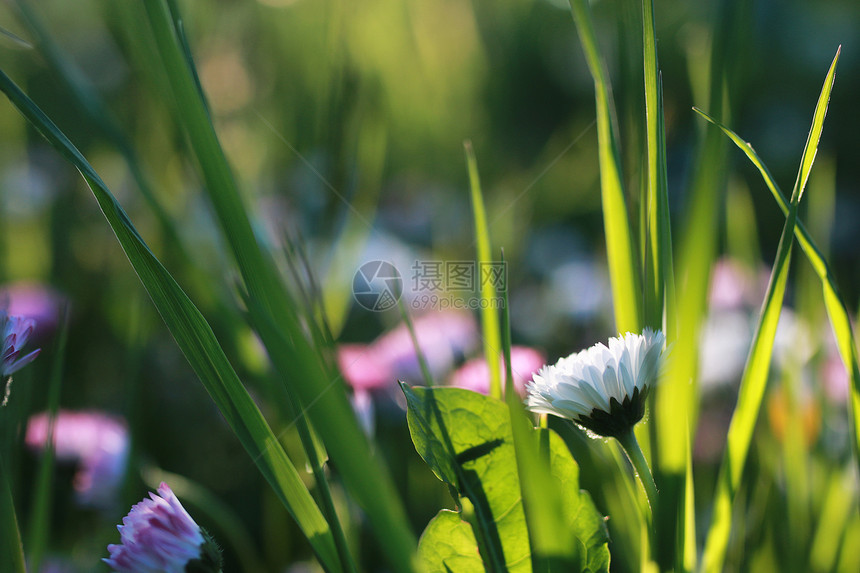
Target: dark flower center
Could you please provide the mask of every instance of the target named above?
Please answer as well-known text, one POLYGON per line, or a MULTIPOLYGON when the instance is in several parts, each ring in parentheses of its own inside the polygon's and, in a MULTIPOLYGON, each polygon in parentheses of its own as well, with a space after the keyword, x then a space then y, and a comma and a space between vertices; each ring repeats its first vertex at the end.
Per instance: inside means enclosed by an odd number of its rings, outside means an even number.
POLYGON ((582 426, 601 436, 617 438, 625 433, 643 418, 645 407, 645 402, 650 388, 646 386, 641 392, 637 386, 631 395, 625 397, 621 403, 614 397, 610 399, 610 412, 595 408, 588 416, 581 416, 575 421, 582 426))

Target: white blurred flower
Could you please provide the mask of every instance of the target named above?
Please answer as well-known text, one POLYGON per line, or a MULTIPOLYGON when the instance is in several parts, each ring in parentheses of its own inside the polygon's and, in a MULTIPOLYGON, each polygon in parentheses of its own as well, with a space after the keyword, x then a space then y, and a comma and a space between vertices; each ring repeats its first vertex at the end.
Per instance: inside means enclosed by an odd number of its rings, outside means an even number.
POLYGON ((607 346, 600 343, 580 352, 561 359, 555 365, 543 367, 528 385, 527 407, 533 412, 554 415, 571 420, 599 435, 617 437, 624 435, 643 417, 646 396, 655 383, 659 374, 665 340, 663 333, 646 328, 641 335, 628 333, 620 337, 610 338, 607 346))

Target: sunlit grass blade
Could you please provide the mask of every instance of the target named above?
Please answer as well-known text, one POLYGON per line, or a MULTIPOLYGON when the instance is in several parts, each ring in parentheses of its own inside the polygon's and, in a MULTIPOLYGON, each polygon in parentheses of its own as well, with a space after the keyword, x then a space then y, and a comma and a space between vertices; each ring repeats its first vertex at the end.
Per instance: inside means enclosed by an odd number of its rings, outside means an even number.
POLYGON ((50 527, 49 517, 51 508, 53 487, 52 481, 55 463, 54 441, 55 421, 59 407, 63 368, 65 360, 65 352, 68 335, 68 307, 64 306, 61 315, 59 335, 57 339, 48 389, 47 411, 49 420, 45 441, 45 446, 35 483, 34 499, 31 510, 28 534, 28 543, 29 565, 33 571, 39 571, 43 555, 47 546, 50 527))
MULTIPOLYGON (((537 571, 567 570, 582 570, 586 557, 582 553, 582 547, 564 521, 562 500, 558 490, 558 484, 553 482, 548 462, 548 447, 539 448, 536 432, 524 409, 522 402, 514 387, 510 352, 511 346, 510 319, 507 290, 503 293, 502 322, 502 332, 505 369, 505 400, 509 409, 517 466, 530 538, 533 563, 537 571)), ((504 264, 504 250, 501 259, 504 264)))
POLYGON ((653 0, 643 0, 643 41, 646 132, 646 168, 647 178, 646 203, 639 207, 647 210, 647 245, 644 277, 645 289, 644 324, 656 329, 663 329, 667 287, 666 283, 673 278, 666 273, 671 267, 671 236, 668 207, 668 183, 666 179, 665 131, 662 102, 662 87, 656 48, 656 38, 653 7, 653 0))
POLYGON ((475 226, 475 236, 477 247, 477 269, 481 295, 484 302, 481 306, 482 329, 484 354, 490 371, 490 395, 497 398, 502 398, 502 388, 500 367, 501 351, 501 339, 498 312, 493 303, 496 297, 495 281, 484 275, 493 263, 490 239, 476 158, 470 141, 465 141, 464 145, 470 186, 470 194, 475 226))
POLYGON ((634 247, 629 215, 622 183, 623 179, 612 117, 614 113, 609 79, 599 52, 587 0, 570 0, 572 12, 590 71, 594 80, 600 168, 601 192, 609 271, 612 288, 616 330, 620 332, 639 332, 641 324, 641 298, 638 257, 634 247))
MULTIPOLYGON (((774 338, 784 296, 793 241, 796 230, 797 210, 817 149, 835 76, 835 70, 839 55, 838 50, 827 75, 817 103, 812 125, 803 153, 796 183, 793 191, 785 225, 780 241, 761 315, 741 382, 737 406, 733 415, 719 476, 710 530, 705 548, 704 567, 706 571, 719 571, 722 567, 731 529, 733 499, 739 486, 756 420, 761 407, 771 359, 774 338)), ((765 177, 769 187, 777 187, 748 143, 742 142, 737 135, 717 123, 730 138, 743 149, 765 177)))
POLYGON ((340 570, 330 529, 295 469, 230 364, 202 315, 149 249, 122 208, 89 163, 37 106, 25 96, 4 73, 0 72, 0 88, 17 108, 33 125, 84 177, 128 258, 180 348, 240 441, 299 525, 324 567, 331 571, 340 570))
MULTIPOLYGON (((825 258, 802 222, 798 221, 796 232, 798 242, 821 281, 825 306, 837 343, 840 355, 849 375, 850 381, 849 407, 852 420, 852 442, 855 453, 855 459, 860 467, 860 366, 858 362, 857 346, 849 312, 840 294, 832 271, 825 258)), ((745 142, 733 132, 700 110, 696 109, 699 114, 722 129, 747 156, 759 170, 778 205, 785 215, 789 213, 789 205, 770 173, 758 157, 750 145, 745 142)))
POLYGON ((346 486, 354 495, 358 504, 363 508, 380 541, 381 546, 395 571, 411 571, 417 543, 407 523, 403 508, 390 477, 379 458, 372 453, 367 439, 358 422, 346 396, 343 379, 340 375, 325 368, 305 337, 303 326, 294 321, 275 322, 274 317, 266 312, 259 300, 247 295, 245 299, 252 323, 264 344, 275 367, 302 408, 298 415, 308 415, 322 439, 346 486))
POLYGON ((821 511, 811 544, 810 555, 810 564, 814 571, 834 571, 841 545, 853 542, 845 537, 847 523, 852 514, 856 512, 856 494, 846 498, 846 492, 854 492, 853 483, 856 478, 850 471, 841 470, 832 472, 826 484, 821 511))
POLYGON ((367 513, 390 563, 399 571, 410 571, 417 543, 408 526, 404 512, 386 470, 372 453, 346 397, 345 391, 322 366, 319 352, 309 342, 294 301, 280 279, 279 272, 268 253, 262 250, 253 233, 248 214, 223 150, 220 145, 199 86, 186 42, 179 39, 181 23, 174 4, 169 11, 163 2, 153 0, 145 3, 147 14, 183 124, 205 180, 207 191, 224 234, 236 260, 247 291, 249 307, 254 309, 254 327, 267 333, 270 353, 280 353, 292 358, 294 364, 286 382, 299 407, 306 409, 347 486, 367 513))

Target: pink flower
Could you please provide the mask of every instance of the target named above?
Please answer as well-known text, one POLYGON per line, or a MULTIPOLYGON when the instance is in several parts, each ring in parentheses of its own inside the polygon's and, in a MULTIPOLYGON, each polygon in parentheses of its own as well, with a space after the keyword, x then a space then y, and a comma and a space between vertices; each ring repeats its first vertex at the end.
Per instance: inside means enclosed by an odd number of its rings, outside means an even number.
MULTIPOLYGON (((444 376, 454 365, 459 358, 467 354, 478 345, 478 326, 471 313, 456 311, 444 311, 442 312, 430 312, 415 318, 413 324, 420 349, 427 362, 431 375, 435 378, 444 376)), ((415 346, 406 325, 402 324, 380 337, 374 344, 374 348, 378 353, 379 359, 387 363, 397 379, 417 381, 422 378, 415 346)))
MULTIPOLYGON (((532 348, 520 346, 511 346, 511 357, 512 373, 514 386, 518 394, 525 397, 525 386, 532 376, 536 372, 545 364, 546 358, 544 354, 532 348)), ((484 394, 489 394, 490 380, 489 366, 484 358, 476 358, 466 363, 453 374, 449 381, 449 385, 470 390, 484 394)), ((504 385, 505 368, 503 357, 501 363, 502 380, 504 385)))
POLYGON ((22 357, 21 351, 35 328, 35 320, 18 316, 9 316, 5 310, 0 310, 0 332, 2 332, 2 355, 0 355, 0 376, 5 377, 13 374, 34 360, 41 351, 38 349, 22 357))
MULTIPOLYGON (((79 503, 89 506, 106 507, 110 505, 121 486, 126 467, 129 448, 129 439, 126 425, 121 419, 99 412, 85 412, 59 411, 54 423, 53 440, 57 460, 78 463, 78 469, 74 479, 74 487, 79 503)), ((25 443, 34 450, 44 450, 48 435, 49 415, 44 412, 30 417, 27 425, 25 443)))
POLYGON ((365 392, 383 388, 394 383, 395 377, 391 369, 391 364, 383 358, 374 346, 361 344, 343 344, 338 347, 337 356, 338 365, 347 383, 357 392, 365 392))
POLYGON ((17 282, 3 286, 0 290, 0 307, 6 308, 8 314, 35 320, 36 324, 34 336, 39 339, 54 331, 59 321, 61 310, 65 303, 65 297, 56 290, 44 285, 33 282, 17 282))
POLYGON ((212 541, 207 539, 198 524, 192 519, 171 490, 164 482, 158 487, 158 495, 150 492, 150 497, 134 505, 127 516, 123 518, 123 525, 118 526, 122 543, 107 545, 110 557, 102 560, 119 573, 184 573, 189 563, 194 561, 194 571, 216 572, 220 570, 220 556, 212 541))

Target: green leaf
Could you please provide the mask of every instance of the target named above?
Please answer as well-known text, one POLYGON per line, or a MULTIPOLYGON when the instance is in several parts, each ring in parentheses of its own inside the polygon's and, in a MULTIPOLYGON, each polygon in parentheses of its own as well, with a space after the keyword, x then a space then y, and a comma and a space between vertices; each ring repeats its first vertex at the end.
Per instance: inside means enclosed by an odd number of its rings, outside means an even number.
POLYGON ((79 170, 89 186, 125 253, 181 350, 245 449, 293 516, 326 570, 335 571, 340 569, 330 529, 296 470, 230 364, 204 317, 150 250, 122 208, 90 164, 50 120, 4 73, 0 72, 0 88, 15 106, 54 147, 79 170))
MULTIPOLYGON (((812 125, 803 153, 786 220, 759 322, 741 382, 737 406, 730 425, 727 443, 719 476, 710 530, 705 548, 704 567, 705 571, 720 571, 724 561, 732 525, 732 506, 740 481, 756 420, 761 407, 770 364, 774 339, 785 290, 793 238, 799 227, 796 223, 798 202, 803 193, 817 149, 834 80, 839 54, 839 49, 830 67, 817 103, 812 125)), ((733 132, 706 115, 702 114, 725 132, 747 155, 761 173, 770 189, 777 195, 782 196, 769 172, 748 143, 744 142, 733 132)), ((832 306, 838 306, 825 287, 825 303, 830 313, 832 306)), ((856 372, 856 349, 852 348, 850 352, 856 372)), ((852 386, 856 389, 856 380, 852 386)))
POLYGON ((485 569, 471 525, 462 520, 459 513, 448 510, 441 510, 430 522, 419 540, 418 551, 419 560, 424 564, 424 573, 485 573, 485 569))
POLYGON ((410 387, 402 384, 408 407, 407 419, 413 442, 418 452, 438 478, 452 486, 474 506, 476 534, 488 571, 531 571, 531 556, 507 408, 504 402, 463 389, 410 387))
MULTIPOLYGON (((402 386, 407 398, 410 431, 417 450, 437 476, 471 501, 475 516, 473 527, 487 571, 532 571, 529 538, 554 536, 571 541, 577 548, 564 551, 549 551, 535 562, 542 570, 571 571, 571 555, 579 554, 584 558, 576 570, 608 571, 609 558, 606 525, 587 492, 579 490, 579 469, 562 439, 553 432, 542 430, 527 437, 535 454, 540 443, 549 465, 548 480, 539 483, 556 491, 560 511, 555 532, 542 529, 533 521, 526 521, 508 408, 503 402, 471 391, 453 388, 423 388, 402 386), (527 524, 537 527, 535 531, 527 531, 527 524)), ((537 539, 536 547, 551 549, 554 544, 552 539, 537 539)), ((542 475, 533 471, 528 477, 542 475)), ((542 463, 531 458, 533 464, 542 463)))
POLYGON ((614 113, 610 82, 599 52, 587 0, 569 0, 573 15, 589 68, 594 80, 595 90, 602 203, 608 260, 616 325, 616 330, 620 332, 639 332, 641 324, 639 262, 635 253, 624 191, 622 184, 623 180, 612 118, 614 113))

